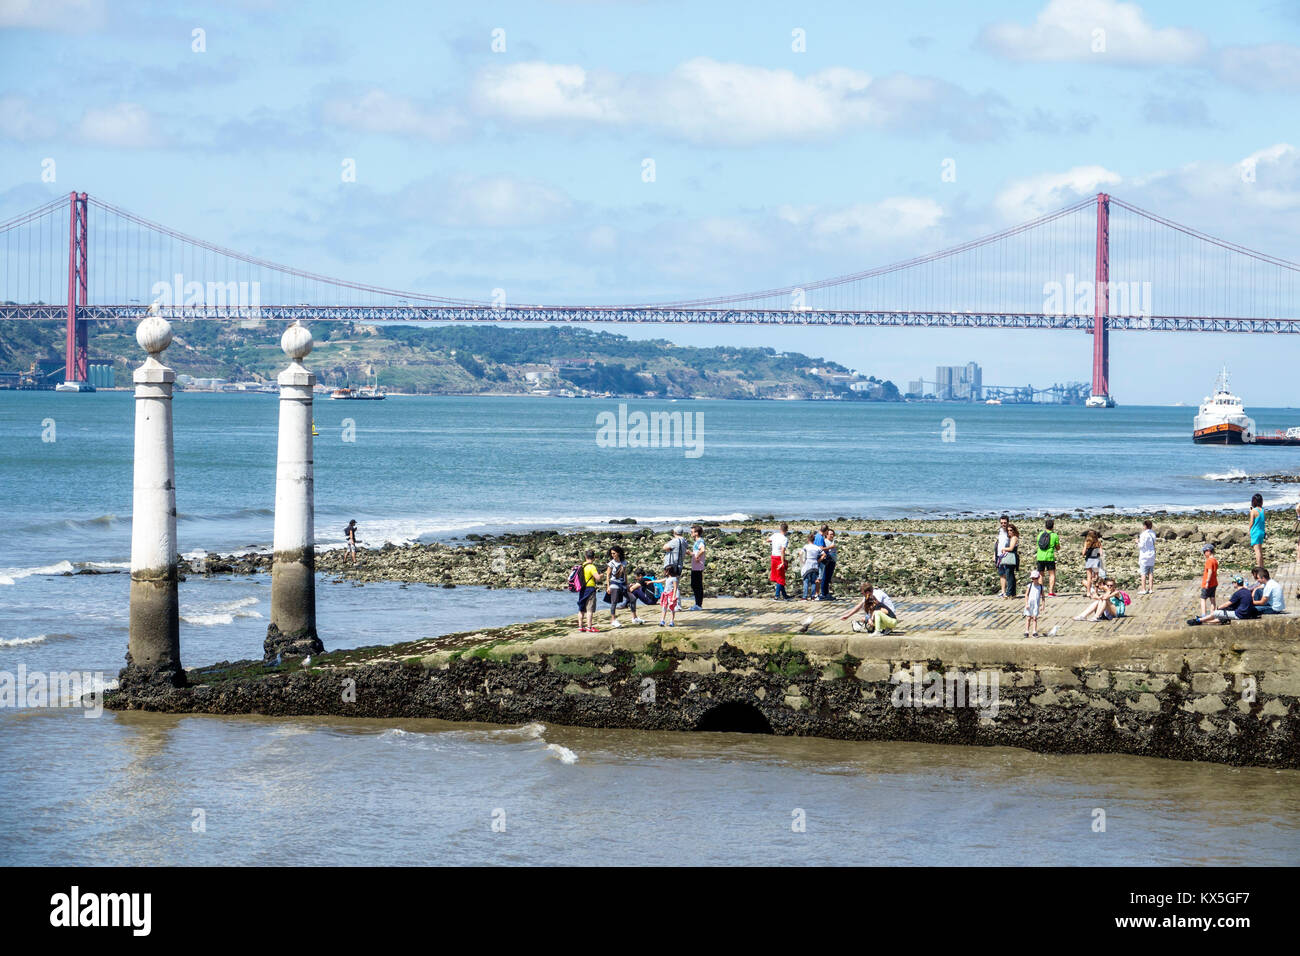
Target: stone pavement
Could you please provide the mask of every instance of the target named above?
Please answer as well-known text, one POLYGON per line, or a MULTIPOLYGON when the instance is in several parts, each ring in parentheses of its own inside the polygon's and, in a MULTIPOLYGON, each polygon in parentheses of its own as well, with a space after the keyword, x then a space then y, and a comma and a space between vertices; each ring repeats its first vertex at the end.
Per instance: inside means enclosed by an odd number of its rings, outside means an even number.
MULTIPOLYGON (((1073 621, 1089 602, 1078 590, 1045 600, 1039 619, 1037 643, 1080 645, 1107 638, 1133 637, 1185 627, 1187 618, 1199 611, 1199 580, 1158 583, 1151 596, 1129 591, 1132 602, 1123 618, 1104 622, 1073 621)), ((841 589, 841 599, 831 602, 745 598, 707 598, 705 612, 678 610, 677 629, 796 633, 807 618, 813 619, 805 632, 808 636, 851 634, 851 621, 838 620, 857 600, 841 589)), ((997 596, 900 598, 892 595, 899 614, 899 626, 889 636, 963 637, 984 640, 1024 640, 1023 596, 1005 600, 997 596)), ((1300 613, 1300 564, 1279 565, 1273 576, 1283 585, 1289 616, 1300 613)), ((658 608, 643 608, 645 624, 635 631, 658 631, 658 608)), ((1225 602, 1233 589, 1227 572, 1222 571, 1217 602, 1225 602)), ((609 632, 607 616, 598 611, 597 624, 602 632, 609 632)), ((626 611, 619 613, 625 630, 629 619, 626 611)))

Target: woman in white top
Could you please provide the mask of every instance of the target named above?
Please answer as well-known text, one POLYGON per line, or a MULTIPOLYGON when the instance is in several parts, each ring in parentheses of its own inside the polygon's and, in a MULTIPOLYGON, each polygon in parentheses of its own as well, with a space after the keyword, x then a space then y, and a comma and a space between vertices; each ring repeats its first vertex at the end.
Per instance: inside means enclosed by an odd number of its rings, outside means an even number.
POLYGON ((803 600, 820 599, 818 592, 818 584, 819 572, 823 548, 815 542, 816 534, 810 531, 807 536, 807 542, 801 550, 803 560, 802 569, 803 591, 803 600))

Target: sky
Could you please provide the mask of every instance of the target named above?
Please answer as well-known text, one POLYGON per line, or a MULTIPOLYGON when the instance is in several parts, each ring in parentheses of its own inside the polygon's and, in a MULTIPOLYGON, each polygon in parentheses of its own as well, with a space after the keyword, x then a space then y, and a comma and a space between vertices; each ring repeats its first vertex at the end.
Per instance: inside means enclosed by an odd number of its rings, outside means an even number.
MULTIPOLYGON (((869 268, 976 238, 1104 190, 1183 224, 1292 261, 1300 261, 1300 1, 1118 3, 1114 0, 870 3, 687 3, 596 0, 476 4, 239 0, 221 3, 0 0, 0 217, 7 218, 74 188, 181 231, 254 255, 342 278, 439 295, 486 300, 499 287, 515 302, 622 302, 690 298, 778 287, 869 268)), ((1089 378, 1091 338, 1075 331, 641 327, 629 332, 692 345, 753 344, 823 356, 903 385, 943 364, 981 363, 986 384, 1045 384, 1089 378)), ((1111 392, 1122 404, 1197 402, 1226 362, 1248 406, 1300 406, 1295 378, 1300 342, 1288 337, 1135 332, 1112 334, 1111 392)))

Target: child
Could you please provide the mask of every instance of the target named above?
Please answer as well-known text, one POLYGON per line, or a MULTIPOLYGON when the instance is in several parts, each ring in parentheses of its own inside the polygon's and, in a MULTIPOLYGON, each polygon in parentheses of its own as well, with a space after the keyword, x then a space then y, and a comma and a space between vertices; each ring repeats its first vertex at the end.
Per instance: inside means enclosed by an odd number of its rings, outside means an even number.
POLYGON ((1024 615, 1026 619, 1025 630, 1025 637, 1038 638, 1037 624, 1041 609, 1045 603, 1045 599, 1041 580, 1042 576, 1040 571, 1036 569, 1030 574, 1030 582, 1027 588, 1024 615))
POLYGON ((1139 566, 1142 593, 1149 595, 1153 593, 1154 587, 1154 576, 1156 537, 1151 519, 1147 519, 1142 522, 1144 528, 1137 538, 1139 566))
POLYGON ((1204 617, 1216 610, 1215 600, 1216 596, 1218 563, 1215 554, 1215 547, 1211 542, 1202 546, 1202 552, 1206 555, 1201 582, 1201 616, 1204 617))
POLYGON ((665 569, 666 579, 664 583, 662 595, 660 599, 661 615, 660 626, 665 626, 665 616, 670 616, 671 620, 667 621, 667 626, 671 627, 675 626, 675 615, 680 603, 678 589, 678 577, 681 569, 674 565, 665 569))
POLYGON ((818 589, 819 572, 823 548, 816 543, 816 533, 810 532, 807 536, 807 543, 801 548, 803 559, 802 569, 803 591, 803 600, 815 599, 820 600, 818 589))

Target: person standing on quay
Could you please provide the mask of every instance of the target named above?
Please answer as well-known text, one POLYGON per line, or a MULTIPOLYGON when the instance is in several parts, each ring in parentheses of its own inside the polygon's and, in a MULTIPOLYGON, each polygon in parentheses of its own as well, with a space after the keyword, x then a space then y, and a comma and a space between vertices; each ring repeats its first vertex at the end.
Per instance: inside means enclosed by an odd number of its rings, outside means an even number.
POLYGON ((831 584, 837 562, 835 530, 823 525, 824 535, 824 542, 822 567, 823 571, 820 584, 822 600, 834 600, 831 590, 831 584))
POLYGON ((822 555, 822 547, 816 544, 817 534, 809 532, 806 543, 801 550, 802 562, 803 600, 819 599, 818 590, 819 572, 822 555))
MULTIPOLYGON (((614 545, 609 548, 609 559, 606 571, 606 599, 610 604, 610 627, 616 628, 623 626, 617 619, 617 609, 620 603, 628 598, 627 575, 627 566, 624 549, 620 546, 614 545)), ((633 619, 637 618, 633 605, 633 619)))
POLYGON ((1088 598, 1097 599, 1098 584, 1102 576, 1102 553, 1100 536, 1095 530, 1089 529, 1086 533, 1083 548, 1083 553, 1085 572, 1085 588, 1088 598))
POLYGON ((999 517, 999 529, 995 551, 995 562, 1000 580, 1001 596, 1007 597, 1006 574, 1003 562, 1004 556, 1009 551, 1010 538, 1009 529, 1010 523, 1008 515, 1004 514, 999 517))
POLYGON ((1043 574, 1036 568, 1030 575, 1030 582, 1027 588, 1024 615, 1026 619, 1025 628, 1025 637, 1038 638, 1037 627, 1041 609, 1045 602, 1041 580, 1043 574))
POLYGON ((999 574, 1003 580, 1003 598, 1011 598, 1016 596, 1016 569, 1018 561, 1019 532, 1015 525, 1008 520, 1000 530, 999 535, 999 549, 998 564, 999 574))
POLYGON ((1046 530, 1038 536, 1036 551, 1036 570, 1040 573, 1040 577, 1046 576, 1048 581, 1047 592, 1048 596, 1056 596, 1056 550, 1059 545, 1059 536, 1054 530, 1054 518, 1047 517, 1044 524, 1046 530))
POLYGON ((1205 558, 1200 592, 1201 604, 1201 616, 1203 617, 1215 610, 1215 603, 1218 581, 1217 574, 1219 565, 1215 556, 1215 546, 1211 543, 1206 543, 1202 548, 1205 558))
POLYGON ((594 623, 597 587, 602 576, 595 563, 595 550, 587 550, 581 570, 581 584, 577 601, 579 612, 579 632, 599 632, 594 623))
POLYGON ((685 540, 682 536, 684 530, 679 526, 673 528, 670 540, 661 549, 664 554, 663 569, 675 566, 679 569, 685 566, 689 548, 685 540))
POLYGON ((691 584, 694 601, 693 611, 702 611, 704 595, 703 575, 706 563, 706 544, 703 534, 703 527, 699 524, 694 524, 691 529, 693 540, 691 548, 691 584))
POLYGON ((1251 497, 1250 522, 1250 543, 1254 551, 1255 566, 1263 566, 1263 544, 1266 538, 1265 523, 1265 517, 1262 494, 1256 493, 1251 497))
POLYGON ((788 542, 788 523, 783 521, 779 526, 779 530, 771 535, 768 540, 771 546, 771 554, 769 580, 774 586, 774 600, 789 600, 789 596, 786 590, 786 578, 787 560, 786 553, 788 542))
POLYGON ((1141 579, 1142 593, 1149 595, 1153 593, 1154 587, 1154 574, 1156 543, 1156 535, 1153 529, 1153 522, 1147 518, 1143 523, 1143 530, 1138 536, 1137 541, 1139 568, 1141 579))

